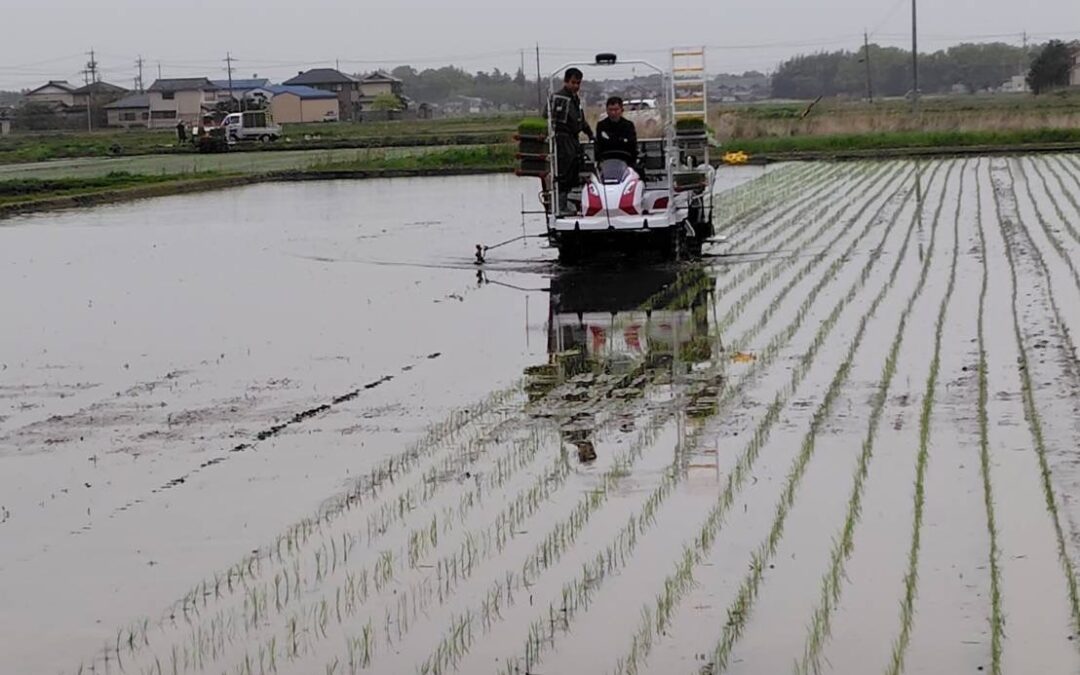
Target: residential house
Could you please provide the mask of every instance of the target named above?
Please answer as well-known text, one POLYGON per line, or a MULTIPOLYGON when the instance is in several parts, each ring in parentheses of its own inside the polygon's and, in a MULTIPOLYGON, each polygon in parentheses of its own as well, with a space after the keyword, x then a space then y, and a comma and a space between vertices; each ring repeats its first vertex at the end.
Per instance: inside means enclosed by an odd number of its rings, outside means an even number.
POLYGON ((272 94, 269 105, 274 121, 279 124, 313 122, 338 121, 339 117, 338 93, 301 85, 275 85, 268 87, 272 94))
POLYGON ((1003 83, 999 89, 1000 93, 1030 93, 1030 89, 1025 75, 1014 75, 1007 82, 1003 83))
POLYGON ((124 88, 101 81, 97 81, 73 90, 73 106, 85 109, 89 105, 95 108, 102 107, 127 95, 128 91, 124 88))
POLYGON ((491 102, 479 97, 472 97, 461 95, 454 95, 442 105, 442 111, 444 115, 452 117, 456 116, 477 115, 489 110, 492 106, 491 102))
POLYGON ((51 80, 44 85, 25 93, 25 101, 29 103, 40 103, 49 104, 58 108, 74 107, 75 103, 75 95, 76 87, 64 80, 51 80))
MULTIPOLYGON (((235 100, 250 103, 255 102, 260 108, 267 104, 273 96, 269 79, 256 77, 248 79, 232 79, 231 88, 232 95, 235 100)), ((218 101, 227 101, 230 95, 230 80, 211 80, 212 84, 218 89, 216 97, 218 101)))
POLYGON ((0 105, 0 136, 5 136, 11 133, 11 118, 13 114, 13 109, 9 106, 4 106, 0 105))
POLYGON ((107 117, 107 125, 111 127, 146 127, 150 125, 150 95, 145 94, 134 94, 115 101, 105 106, 107 117))
POLYGON ((361 110, 369 110, 377 97, 387 95, 391 95, 397 98, 401 103, 403 108, 408 104, 403 92, 403 82, 399 79, 392 76, 382 71, 376 71, 359 79, 361 110))
POLYGON ((287 86, 305 86, 335 93, 338 99, 339 109, 339 119, 348 120, 355 120, 361 111, 361 97, 360 82, 355 78, 332 68, 317 68, 302 72, 296 76, 282 83, 287 86))
POLYGON ((181 120, 191 126, 197 125, 205 114, 213 111, 217 101, 218 87, 205 77, 188 78, 158 79, 147 89, 149 108, 149 127, 154 128, 166 128, 174 126, 181 120))

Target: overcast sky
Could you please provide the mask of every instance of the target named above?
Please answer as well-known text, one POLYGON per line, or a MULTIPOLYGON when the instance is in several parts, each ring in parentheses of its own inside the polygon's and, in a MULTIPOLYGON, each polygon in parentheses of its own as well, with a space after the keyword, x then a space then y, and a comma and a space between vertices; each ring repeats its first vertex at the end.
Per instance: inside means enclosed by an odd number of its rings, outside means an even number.
MULTIPOLYGON (((540 44, 545 72, 568 60, 607 50, 666 63, 665 50, 678 45, 708 44, 710 72, 770 71, 787 56, 827 49, 858 48, 865 28, 879 44, 910 45, 910 0, 821 0, 815 3, 793 0, 765 0, 743 3, 691 0, 680 2, 530 0, 503 0, 499 2, 404 0, 391 4, 321 0, 223 0, 193 2, 150 0, 0 0, 0 89, 32 88, 50 78, 81 82, 89 48, 96 49, 104 80, 131 87, 140 53, 145 60, 145 80, 148 85, 160 69, 165 77, 205 76, 224 79, 226 51, 236 57, 234 76, 284 79, 305 68, 336 63, 347 73, 409 63, 421 68, 453 63, 470 70, 517 69, 521 50, 540 44)), ((1076 0, 950 0, 934 2, 922 0, 920 8, 920 48, 932 50, 963 41, 1001 41, 1020 44, 1025 29, 1033 41, 1080 38, 1080 2, 1076 0)), ((527 53, 527 72, 535 72, 535 55, 527 53)))

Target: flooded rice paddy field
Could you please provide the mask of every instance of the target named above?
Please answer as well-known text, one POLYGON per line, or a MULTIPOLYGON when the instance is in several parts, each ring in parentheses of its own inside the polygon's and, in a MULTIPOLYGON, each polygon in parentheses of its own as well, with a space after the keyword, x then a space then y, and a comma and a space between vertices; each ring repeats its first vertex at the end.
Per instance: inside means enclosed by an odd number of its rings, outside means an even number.
POLYGON ((788 166, 725 172, 720 217, 724 238, 701 264, 565 271, 535 239, 492 250, 482 271, 470 264, 472 247, 521 235, 517 210, 534 185, 510 176, 269 185, 3 221, 0 237, 0 648, 6 673, 850 673, 1079 672, 1080 469, 1076 457, 1080 376, 1073 337, 1080 329, 1080 160, 1066 155, 1033 158, 788 166))

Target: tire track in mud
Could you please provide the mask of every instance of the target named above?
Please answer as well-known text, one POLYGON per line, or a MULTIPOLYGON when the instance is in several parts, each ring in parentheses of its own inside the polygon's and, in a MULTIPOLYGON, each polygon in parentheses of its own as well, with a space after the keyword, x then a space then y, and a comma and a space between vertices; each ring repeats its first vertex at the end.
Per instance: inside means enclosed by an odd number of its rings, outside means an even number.
MULTIPOLYGON (((1054 479, 1049 464, 1043 419, 1036 401, 1031 376, 1030 360, 1021 323, 1016 253, 1013 248, 1019 246, 1014 240, 1018 230, 1028 231, 1020 215, 1011 174, 1006 163, 1004 170, 1000 163, 991 166, 991 178, 995 207, 1012 283, 1011 302, 1013 331, 1018 351, 1018 367, 1021 383, 1021 394, 1026 420, 1037 458, 1045 504, 1056 540, 1060 571, 1064 574, 1074 632, 1080 628, 1080 594, 1078 590, 1075 567, 1069 554, 1058 508, 1058 498, 1054 489, 1054 479)), ((1060 314, 1048 284, 1047 296, 1060 326, 1060 314)), ((1030 250, 1045 273, 1045 263, 1037 248, 1031 246, 1030 250)))
MULTIPOLYGON (((567 606, 561 607, 549 606, 548 613, 557 612, 565 630, 575 611, 588 608, 589 598, 608 576, 618 571, 625 556, 625 551, 619 561, 613 562, 610 557, 602 554, 586 566, 582 575, 564 587, 564 598, 571 597, 574 601, 567 606)), ((810 293, 797 314, 795 322, 779 335, 782 340, 771 344, 759 358, 758 364, 766 368, 776 355, 778 347, 793 336, 820 292, 838 272, 844 260, 873 228, 883 211, 890 205, 892 200, 886 200, 845 252, 841 254, 810 293)), ((633 547, 655 519, 655 511, 682 478, 683 472, 674 468, 665 474, 664 481, 651 495, 640 515, 634 517, 609 549, 623 551, 626 546, 633 547)), ((873 254, 863 274, 821 327, 807 354, 800 359, 801 365, 792 376, 792 383, 798 383, 808 370, 807 364, 822 346, 842 308, 849 302, 869 276, 869 270, 880 258, 873 254)), ((528 668, 538 662, 543 652, 554 645, 555 637, 553 625, 550 634, 545 634, 544 617, 535 621, 525 645, 525 663, 528 668)), ((734 481, 729 477, 729 491, 721 502, 729 505, 734 499, 736 485, 741 485, 749 475, 753 458, 752 452, 744 455, 735 472, 739 478, 734 481)), ((763 444, 769 427, 776 421, 780 407, 774 403, 751 444, 763 444)), ((902 210, 902 202, 890 222, 882 242, 887 239, 902 210)), ((514 672, 521 664, 508 658, 503 672, 514 672)), ((857 222, 874 201, 870 200, 850 221, 857 222)), ((729 390, 732 401, 740 394, 741 390, 729 390)), ((795 281, 786 287, 784 293, 790 290, 803 276, 798 276, 795 281)), ((828 247, 817 259, 819 263, 833 247, 828 247)), ((665 584, 666 588, 673 589, 673 584, 665 584)), ((762 320, 767 321, 769 317, 763 315, 762 320)), ((632 665, 626 671, 634 672, 632 665)), ((650 631, 653 620, 650 614, 650 631)))
MULTIPOLYGON (((184 485, 191 479, 204 473, 211 468, 224 463, 239 453, 248 453, 256 450, 259 443, 276 437, 286 430, 299 425, 356 399, 362 395, 414 370, 421 362, 415 362, 399 369, 396 374, 386 375, 333 398, 328 402, 297 412, 285 421, 273 425, 256 432, 253 440, 238 444, 229 449, 226 454, 221 454, 204 461, 197 466, 151 490, 149 495, 156 495, 184 485)), ((151 497, 147 496, 132 500, 112 511, 107 518, 112 519, 146 502, 151 497)), ((69 534, 78 536, 89 532, 94 528, 90 522, 69 534)), ((426 361, 439 358, 442 354, 435 352, 425 357, 426 361)))

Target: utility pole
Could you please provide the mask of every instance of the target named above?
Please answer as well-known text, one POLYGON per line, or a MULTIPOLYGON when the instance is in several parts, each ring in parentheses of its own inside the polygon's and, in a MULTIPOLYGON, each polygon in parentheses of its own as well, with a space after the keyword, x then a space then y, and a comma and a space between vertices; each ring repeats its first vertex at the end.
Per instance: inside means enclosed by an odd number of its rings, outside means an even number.
POLYGON ((157 77, 159 80, 162 79, 162 68, 161 63, 159 60, 157 63, 157 77))
POLYGON ((874 100, 872 78, 870 47, 868 37, 868 33, 864 31, 864 55, 866 75, 866 79, 867 95, 869 103, 873 104, 874 100))
POLYGON ((536 48, 536 64, 537 86, 538 108, 538 112, 542 115, 544 111, 542 88, 542 80, 540 60, 540 50, 538 42, 536 48))
MULTIPOLYGON (((233 89, 232 72, 232 64, 233 60, 231 56, 231 53, 227 52, 227 56, 225 60, 227 64, 228 80, 229 89, 230 101, 235 101, 233 89)), ((231 102, 230 107, 231 109, 231 102)))
POLYGON ((140 94, 144 92, 143 69, 144 63, 144 59, 139 55, 136 61, 136 65, 138 70, 138 74, 136 82, 137 84, 137 89, 140 94))
POLYGON ((87 65, 87 71, 89 75, 89 81, 87 87, 87 98, 86 103, 88 131, 93 131, 93 116, 92 112, 93 106, 93 85, 98 81, 97 66, 94 49, 92 48, 89 53, 90 60, 87 65))
POLYGON ((920 97, 919 84, 918 51, 917 28, 917 0, 912 0, 912 48, 913 70, 912 110, 913 114, 919 114, 919 101, 920 97))
POLYGON ((95 57, 95 52, 92 48, 88 53, 90 60, 87 65, 87 69, 89 70, 91 83, 98 82, 97 65, 95 57))
POLYGON ((1024 75, 1030 66, 1030 59, 1028 49, 1028 35, 1025 29, 1022 35, 1023 52, 1021 56, 1021 60, 1019 70, 1019 75, 1024 75))

